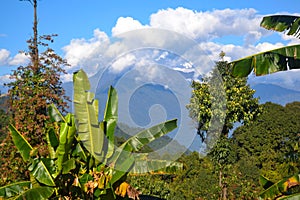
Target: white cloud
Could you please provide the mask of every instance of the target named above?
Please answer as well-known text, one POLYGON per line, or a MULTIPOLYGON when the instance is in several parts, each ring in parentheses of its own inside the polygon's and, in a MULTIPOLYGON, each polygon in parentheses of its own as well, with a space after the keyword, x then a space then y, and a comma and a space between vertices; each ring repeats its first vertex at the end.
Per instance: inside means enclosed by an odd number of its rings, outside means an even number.
POLYGON ((8 64, 12 66, 24 65, 25 64, 28 62, 29 62, 29 60, 28 56, 25 55, 25 53, 19 53, 17 54, 12 58, 9 60, 8 64))
POLYGON ((4 49, 0 49, 0 66, 15 66, 22 65, 26 64, 29 60, 29 58, 23 53, 19 53, 17 54, 13 57, 10 56, 11 54, 8 50, 4 49))
POLYGON ((0 85, 4 85, 4 83, 8 83, 12 81, 10 78, 10 75, 8 74, 4 74, 6 75, 0 76, 0 85))
POLYGON ((4 49, 0 49, 0 65, 6 65, 8 62, 10 56, 10 52, 8 50, 4 49))
POLYGON ((84 67, 86 68, 88 73, 92 73, 97 70, 97 68, 101 62, 101 57, 106 49, 109 42, 109 39, 107 35, 103 32, 98 29, 95 29, 94 32, 93 37, 90 39, 83 39, 85 38, 71 40, 70 44, 62 48, 65 53, 65 57, 71 66, 67 67, 66 69, 67 71, 71 71, 78 68, 79 67, 84 67))
POLYGON ((113 73, 117 73, 122 72, 125 68, 129 67, 135 63, 136 61, 136 57, 132 54, 128 54, 119 58, 112 64, 110 69, 113 73))
POLYGON ((134 30, 144 28, 148 26, 143 26, 139 21, 134 19, 131 17, 119 17, 117 21, 115 27, 112 28, 112 35, 115 36, 119 35, 120 34, 134 30))
POLYGON ((261 17, 257 15, 257 11, 253 9, 247 9, 233 10, 231 9, 217 10, 202 12, 193 11, 185 8, 180 7, 172 10, 171 8, 165 10, 161 10, 156 13, 151 15, 150 20, 151 27, 167 29, 172 30, 185 35, 194 39, 202 41, 217 38, 228 35, 235 35, 244 36, 250 32, 255 33, 257 39, 259 39, 261 35, 259 32, 261 32, 261 27, 260 29, 259 24, 261 17))
MULTIPOLYGON (((142 73, 146 70, 145 66, 150 66, 155 62, 161 65, 172 67, 178 71, 186 72, 190 71, 184 63, 189 63, 188 67, 193 64, 196 69, 195 79, 199 75, 207 73, 214 64, 214 61, 219 60, 219 54, 222 50, 226 53, 225 60, 230 61, 263 51, 269 50, 284 46, 284 40, 276 43, 265 42, 262 38, 273 33, 260 27, 261 16, 253 9, 244 9, 234 10, 230 9, 206 11, 206 12, 190 10, 185 8, 180 7, 175 9, 167 9, 161 10, 151 15, 149 24, 144 25, 137 20, 130 17, 120 17, 112 29, 112 34, 113 38, 109 38, 107 34, 98 29, 94 30, 93 37, 89 38, 73 39, 70 44, 64 47, 65 57, 72 66, 66 70, 70 72, 75 69, 82 68, 90 75, 94 74, 99 70, 109 68, 111 72, 118 73, 124 71, 128 66, 133 66, 142 73), (234 43, 227 42, 226 37, 237 38, 237 40, 231 39, 234 43), (172 53, 182 58, 181 59, 173 58, 172 53), (152 49, 148 51, 144 51, 145 48, 152 49)), ((160 72, 154 67, 149 69, 143 76, 154 77, 158 77, 160 72)), ((281 36, 291 42, 295 40, 281 36)), ((64 79, 70 81, 70 75, 64 79)))

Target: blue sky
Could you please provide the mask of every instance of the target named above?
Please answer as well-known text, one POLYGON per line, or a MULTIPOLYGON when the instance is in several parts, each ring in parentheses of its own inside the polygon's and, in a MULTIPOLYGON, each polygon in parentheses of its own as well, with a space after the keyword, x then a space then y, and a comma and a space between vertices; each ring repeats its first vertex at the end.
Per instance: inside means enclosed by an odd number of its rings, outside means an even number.
MULTIPOLYGON (((95 53, 101 54, 99 43, 104 40, 108 40, 112 37, 137 28, 152 27, 174 31, 191 38, 208 51, 212 59, 216 59, 217 54, 222 50, 226 52, 228 60, 232 60, 264 50, 275 48, 287 44, 297 43, 298 41, 287 38, 281 34, 266 31, 258 26, 261 16, 278 13, 293 14, 300 13, 300 0, 245 0, 241 1, 233 0, 220 0, 216 1, 204 0, 121 0, 102 1, 96 0, 41 0, 38 7, 39 29, 39 34, 49 34, 54 33, 59 35, 51 47, 64 58, 68 59, 72 66, 66 70, 71 73, 79 67, 98 66, 95 62, 93 63, 95 53)), ((26 41, 32 34, 32 6, 27 2, 21 2, 17 0, 2 0, 0 10, 0 58, 0 84, 6 81, 11 70, 18 65, 26 63, 23 56, 18 54, 18 51, 26 49, 26 41)), ((287 77, 280 73, 279 77, 287 77)), ((266 78, 259 79, 262 83, 266 78)), ((290 79, 288 83, 292 87, 290 79)), ((279 82, 277 76, 275 81, 279 82)), ((70 76, 64 79, 69 80, 70 76)))

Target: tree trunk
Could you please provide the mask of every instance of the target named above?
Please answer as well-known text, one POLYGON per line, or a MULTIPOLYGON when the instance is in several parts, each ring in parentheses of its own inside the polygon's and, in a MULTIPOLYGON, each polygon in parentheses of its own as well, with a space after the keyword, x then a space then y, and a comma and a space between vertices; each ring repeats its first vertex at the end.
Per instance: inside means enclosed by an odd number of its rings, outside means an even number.
POLYGON ((39 60, 38 43, 38 31, 37 27, 38 23, 37 16, 37 0, 33 0, 34 14, 33 33, 34 32, 32 52, 33 56, 32 57, 32 61, 34 72, 34 73, 38 73, 39 69, 39 60))
POLYGON ((227 200, 227 185, 224 183, 223 183, 222 179, 223 181, 223 176, 222 169, 220 169, 219 174, 219 187, 221 188, 220 197, 219 199, 222 200, 227 200))

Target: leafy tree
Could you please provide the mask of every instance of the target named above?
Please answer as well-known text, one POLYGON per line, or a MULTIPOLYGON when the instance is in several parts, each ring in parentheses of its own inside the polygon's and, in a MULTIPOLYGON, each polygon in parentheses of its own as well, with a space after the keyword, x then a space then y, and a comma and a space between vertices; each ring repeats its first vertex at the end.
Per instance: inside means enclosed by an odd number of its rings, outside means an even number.
POLYGON ((262 105, 263 111, 261 115, 257 119, 245 126, 238 127, 233 134, 233 140, 239 148, 237 150, 239 159, 253 160, 255 166, 260 169, 262 175, 271 179, 271 181, 276 182, 283 178, 287 177, 299 172, 300 166, 299 158, 300 154, 295 148, 300 139, 299 133, 300 131, 300 113, 299 102, 290 103, 284 107, 270 102, 262 105))
POLYGON ((211 138, 215 139, 216 135, 221 137, 211 152, 213 160, 218 163, 219 179, 219 185, 222 191, 220 194, 221 198, 227 199, 227 183, 222 181, 224 176, 223 172, 226 166, 230 164, 230 151, 229 147, 226 143, 230 131, 234 126, 235 123, 239 122, 245 124, 249 123, 252 120, 259 114, 260 110, 258 103, 258 99, 253 97, 254 91, 247 84, 247 78, 232 78, 231 73, 232 67, 225 61, 219 61, 209 76, 203 78, 201 83, 195 81, 192 83, 193 91, 190 103, 187 107, 190 112, 190 116, 198 125, 198 133, 204 142, 208 143, 207 139, 211 138), (222 114, 224 118, 220 117, 216 124, 222 124, 222 127, 217 127, 211 131, 210 126, 215 126, 215 121, 213 121, 212 116, 221 116, 222 114), (219 77, 220 74, 223 84, 216 86, 212 85, 219 77), (224 97, 226 101, 223 104, 221 100, 222 96, 222 91, 225 91, 224 97), (217 106, 213 106, 213 104, 217 104, 217 106), (207 134, 210 132, 211 135, 207 134))
MULTIPOLYGON (((9 101, 10 112, 12 116, 11 121, 17 128, 20 132, 34 147, 38 147, 39 153, 44 156, 48 154, 46 136, 47 129, 52 126, 47 115, 47 107, 52 103, 56 105, 60 110, 64 112, 66 108, 68 99, 65 95, 60 76, 66 72, 61 68, 68 63, 55 53, 47 44, 53 41, 52 37, 56 35, 38 35, 37 0, 24 0, 32 3, 34 14, 33 33, 33 37, 28 40, 28 50, 23 53, 29 57, 30 61, 27 66, 20 66, 12 72, 11 77, 13 81, 5 85, 9 86, 8 94, 10 98, 9 101), (40 48, 44 50, 42 53, 39 52, 40 48)), ((9 135, 0 145, 1 159, 0 166, 4 164, 11 167, 5 167, 2 176, 4 176, 2 180, 10 181, 22 179, 29 177, 19 174, 23 174, 25 165, 14 147, 14 146, 9 135)))

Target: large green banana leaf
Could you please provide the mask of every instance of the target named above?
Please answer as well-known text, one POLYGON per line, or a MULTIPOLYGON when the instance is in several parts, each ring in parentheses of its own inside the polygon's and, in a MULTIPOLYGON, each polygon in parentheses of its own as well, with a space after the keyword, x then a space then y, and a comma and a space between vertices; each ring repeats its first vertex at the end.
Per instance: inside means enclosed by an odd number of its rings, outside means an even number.
POLYGON ((9 127, 10 133, 11 131, 12 139, 13 141, 16 146, 22 157, 25 162, 29 160, 30 158, 30 153, 33 149, 31 145, 28 142, 17 130, 14 126, 10 124, 9 127))
POLYGON ((183 163, 175 162, 167 160, 135 160, 134 166, 133 167, 130 172, 132 174, 137 174, 154 173, 161 173, 166 174, 171 173, 173 174, 183 169, 183 163))
POLYGON ((129 172, 133 166, 135 159, 131 152, 134 152, 140 150, 143 146, 149 143, 173 130, 177 127, 177 120, 175 119, 173 120, 167 121, 140 132, 130 138, 119 147, 116 151, 113 157, 112 161, 114 164, 115 171, 112 177, 112 183, 113 183, 121 178, 121 177, 129 172))
POLYGON ((33 162, 29 169, 30 170, 32 175, 33 175, 35 179, 39 181, 39 183, 42 183, 48 186, 55 186, 55 183, 51 174, 48 169, 48 168, 52 168, 49 165, 47 169, 46 163, 42 160, 40 160, 36 159, 37 163, 35 163, 33 162))
POLYGON ((245 77, 249 75, 253 71, 255 75, 259 76, 269 74, 280 71, 284 71, 294 69, 300 69, 300 45, 292 45, 294 46, 289 46, 276 49, 269 51, 264 52, 253 55, 231 62, 233 76, 240 77, 245 77))
POLYGON ((285 178, 272 185, 266 189, 259 195, 261 199, 275 199, 275 198, 280 196, 287 192, 291 187, 295 186, 300 184, 300 174, 299 174, 286 178, 285 178))
POLYGON ((108 96, 105 110, 104 115, 104 120, 106 127, 106 136, 108 140, 108 147, 107 152, 105 157, 108 158, 109 158, 113 155, 114 149, 114 133, 116 125, 118 118, 118 98, 116 90, 112 87, 110 87, 108 94, 108 96))
POLYGON ((45 200, 50 198, 48 197, 51 197, 55 190, 54 188, 50 187, 35 187, 37 188, 32 188, 28 190, 27 190, 19 195, 13 198, 16 200, 25 200, 23 199, 30 200, 45 200))
POLYGON ((17 195, 24 192, 25 191, 31 188, 31 182, 29 181, 25 181, 23 182, 19 182, 11 184, 1 187, 0 188, 0 200, 1 198, 1 197, 6 199, 17 195))
POLYGON ((79 140, 83 143, 84 147, 100 162, 103 160, 104 154, 103 150, 104 136, 104 131, 100 128, 100 124, 98 120, 98 100, 94 98, 95 94, 89 91, 91 88, 90 83, 86 74, 82 69, 74 73, 73 79, 74 89, 73 99, 75 111, 75 116, 79 140))
MULTIPOLYGON (((9 128, 11 132, 13 141, 21 155, 24 160, 25 161, 29 161, 30 157, 30 154, 33 149, 31 145, 28 142, 16 129, 13 125, 9 125, 9 128)), ((53 179, 50 173, 42 160, 41 160, 36 163, 32 163, 31 168, 32 173, 35 178, 41 183, 43 183, 49 186, 55 186, 54 180, 53 179)))
POLYGON ((265 28, 269 30, 272 30, 281 32, 286 31, 287 36, 288 35, 292 35, 298 38, 300 38, 300 18, 299 16, 283 15, 273 15, 271 16, 267 16, 263 18, 260 25, 265 28))

